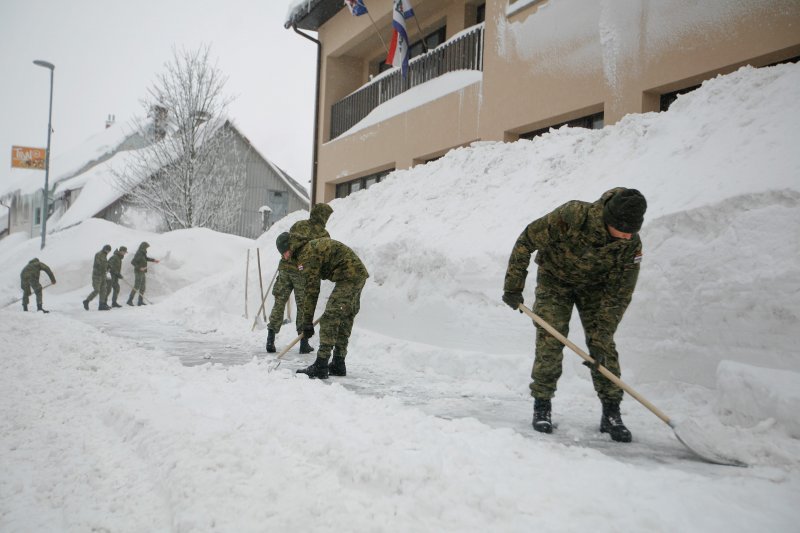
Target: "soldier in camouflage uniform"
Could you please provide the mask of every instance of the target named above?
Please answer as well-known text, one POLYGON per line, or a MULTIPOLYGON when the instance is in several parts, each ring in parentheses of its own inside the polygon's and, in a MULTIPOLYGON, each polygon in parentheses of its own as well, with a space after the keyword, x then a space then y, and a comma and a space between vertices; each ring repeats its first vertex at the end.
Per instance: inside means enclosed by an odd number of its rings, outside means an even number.
MULTIPOLYGON (((621 371, 613 336, 634 293, 642 256, 642 245, 638 233, 642 225, 646 206, 645 198, 635 189, 616 188, 604 193, 597 202, 570 201, 528 225, 516 242, 510 257, 505 277, 503 301, 515 310, 523 303, 522 293, 531 256, 535 251, 538 270, 533 311, 563 334, 567 335, 573 306, 577 306, 590 354, 597 364, 590 367, 594 387, 603 407, 600 430, 609 433, 614 441, 630 442, 633 437, 622 421, 619 408, 624 392, 599 372, 596 365, 602 365, 618 377, 621 371)), ((533 429, 546 433, 552 432, 551 404, 562 369, 562 344, 537 324, 536 351, 530 388, 534 401, 533 429)))
MULTIPOLYGON (((281 258, 279 265, 279 271, 272 293, 275 299, 269 320, 266 347, 267 352, 274 353, 276 349, 274 344, 276 335, 281 329, 286 304, 294 290, 296 306, 296 330, 298 334, 302 333, 302 327, 304 323, 301 309, 303 297, 303 278, 293 262, 281 258)), ((333 211, 328 204, 317 204, 311 210, 309 219, 299 221, 292 225, 290 232, 306 236, 309 240, 331 237, 325 228, 327 222, 333 211)), ((314 349, 305 337, 301 339, 300 354, 312 353, 314 349)))
POLYGON ((360 296, 369 274, 363 263, 349 247, 337 241, 327 238, 311 240, 300 234, 289 234, 287 248, 282 253, 286 259, 294 258, 298 270, 303 274, 305 294, 303 299, 302 310, 304 319, 303 334, 308 339, 314 335, 313 318, 319 296, 322 279, 333 281, 335 285, 320 321, 320 344, 315 362, 308 367, 296 372, 307 374, 309 378, 327 379, 329 375, 346 376, 345 357, 355 317, 360 309, 360 296), (333 355, 330 367, 327 361, 333 355))
POLYGON ((38 258, 33 258, 22 270, 20 275, 21 281, 21 287, 23 291, 22 303, 24 311, 28 311, 28 305, 31 292, 35 294, 37 306, 37 310, 46 313, 50 312, 42 308, 42 287, 39 281, 41 271, 43 271, 49 276, 52 285, 56 284, 56 279, 51 269, 45 264, 39 261, 38 258))
POLYGON ((112 299, 111 308, 120 308, 121 306, 117 301, 120 290, 119 280, 124 278, 121 273, 122 260, 127 252, 127 248, 125 246, 121 246, 116 250, 115 250, 108 262, 109 273, 111 277, 110 280, 110 288, 112 292, 112 299))
POLYGON ((108 289, 108 282, 107 278, 108 266, 108 261, 107 257, 112 248, 107 244, 100 251, 95 254, 94 259, 92 275, 92 284, 93 290, 82 303, 85 310, 89 310, 89 303, 95 296, 99 295, 99 303, 98 310, 108 310, 111 308, 107 305, 108 289))
POLYGON ((159 263, 159 260, 147 256, 147 250, 150 245, 146 242, 142 242, 139 246, 131 262, 134 269, 134 286, 126 303, 130 306, 134 306, 133 299, 137 291, 139 292, 137 304, 139 306, 146 305, 143 298, 146 288, 146 281, 147 263, 152 262, 159 263))

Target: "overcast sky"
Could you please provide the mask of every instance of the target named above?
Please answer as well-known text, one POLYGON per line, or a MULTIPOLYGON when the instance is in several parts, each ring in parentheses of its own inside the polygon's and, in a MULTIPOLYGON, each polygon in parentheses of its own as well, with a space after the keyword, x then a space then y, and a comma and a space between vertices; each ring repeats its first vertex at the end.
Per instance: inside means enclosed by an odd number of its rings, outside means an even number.
POLYGON ((226 93, 236 97, 229 114, 262 154, 308 188, 310 179, 316 46, 282 25, 291 0, 0 0, 0 184, 9 178, 11 145, 46 147, 49 88, 49 70, 32 64, 38 58, 55 64, 52 151, 55 156, 103 130, 107 116, 114 113, 118 124, 128 124, 133 116, 143 114, 140 100, 172 54, 173 46, 193 49, 207 42, 220 70, 227 76, 226 93))

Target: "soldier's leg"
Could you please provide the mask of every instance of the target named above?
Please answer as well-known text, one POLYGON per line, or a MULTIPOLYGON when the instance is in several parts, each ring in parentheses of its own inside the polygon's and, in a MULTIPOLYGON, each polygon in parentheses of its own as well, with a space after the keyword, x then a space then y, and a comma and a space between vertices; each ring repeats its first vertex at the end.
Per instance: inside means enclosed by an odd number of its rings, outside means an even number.
POLYGON ((277 334, 280 330, 282 325, 285 307, 286 303, 290 296, 292 291, 292 285, 290 277, 287 271, 281 270, 278 275, 273 286, 272 294, 275 300, 269 317, 268 328, 277 334))
POLYGON ((30 283, 26 281, 22 283, 21 287, 23 291, 23 295, 22 300, 23 309, 27 311, 27 307, 29 303, 29 299, 31 294, 31 288, 30 283))
MULTIPOLYGON (((531 375, 532 381, 530 385, 531 395, 535 398, 541 400, 550 400, 555 394, 558 380, 562 373, 563 344, 541 327, 536 324, 536 353, 531 375)), ((533 311, 566 337, 569 331, 569 323, 574 303, 574 296, 572 290, 564 286, 553 278, 539 271, 535 296, 533 311)))
POLYGON ((349 338, 351 334, 355 318, 360 310, 360 298, 366 280, 350 284, 343 284, 341 296, 341 316, 335 336, 333 355, 337 357, 346 357, 349 343, 349 338))
POLYGON ((114 278, 111 282, 112 300, 112 304, 114 304, 118 305, 117 302, 118 297, 120 290, 120 284, 118 278, 114 278))
MULTIPOLYGON (((304 279, 301 273, 298 271, 292 273, 292 282, 296 307, 296 317, 295 315, 296 330, 299 334, 302 330, 302 327, 305 322, 305 318, 302 311, 304 295, 304 279)), ((310 317, 309 322, 313 322, 313 317, 310 317)))
POLYGON ((88 295, 84 301, 87 303, 92 301, 95 297, 101 293, 101 282, 99 278, 92 277, 92 288, 93 288, 92 292, 88 295))
MULTIPOLYGON (((586 336, 586 342, 590 355, 597 360, 617 377, 621 377, 621 369, 614 339, 614 335, 622 317, 624 310, 614 303, 613 299, 607 298, 601 288, 594 291, 588 289, 579 292, 576 304, 586 336)), ((618 403, 623 399, 623 390, 593 368, 591 372, 594 387, 598 396, 603 403, 618 403)))
POLYGON ((41 309, 43 301, 42 298, 42 287, 38 280, 34 280, 31 284, 36 297, 37 309, 41 309))
MULTIPOLYGON (((342 338, 345 334, 348 339, 352 328, 354 313, 358 311, 354 307, 354 296, 356 306, 363 283, 357 283, 337 282, 329 298, 320 323, 320 345, 316 357, 328 359, 334 347, 341 349, 342 338)), ((343 347, 346 353, 347 340, 345 340, 343 347)), ((342 356, 346 355, 337 351, 337 355, 342 356)))

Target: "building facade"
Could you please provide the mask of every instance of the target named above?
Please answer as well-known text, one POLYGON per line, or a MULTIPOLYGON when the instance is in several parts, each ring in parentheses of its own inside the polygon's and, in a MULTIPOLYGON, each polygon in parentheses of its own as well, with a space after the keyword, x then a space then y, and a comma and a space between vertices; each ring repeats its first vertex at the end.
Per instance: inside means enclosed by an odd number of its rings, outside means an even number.
POLYGON ((605 2, 574 0, 413 0, 414 17, 405 21, 413 54, 405 79, 397 69, 385 70, 386 46, 391 40, 392 0, 366 1, 371 16, 352 16, 339 0, 309 0, 289 11, 285 27, 317 32, 320 52, 315 172, 312 199, 325 202, 370 186, 392 170, 406 168, 441 157, 446 151, 481 140, 508 141, 532 137, 562 125, 596 128, 615 123, 627 114, 664 111, 679 94, 694 89, 704 81, 748 64, 759 67, 800 57, 800 1, 772 0, 688 2, 684 0, 605 2))

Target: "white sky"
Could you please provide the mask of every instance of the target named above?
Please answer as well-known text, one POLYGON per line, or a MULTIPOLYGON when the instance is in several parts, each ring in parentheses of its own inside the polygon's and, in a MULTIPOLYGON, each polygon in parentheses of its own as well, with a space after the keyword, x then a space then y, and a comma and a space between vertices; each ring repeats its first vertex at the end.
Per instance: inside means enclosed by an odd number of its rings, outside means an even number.
POLYGON ((261 152, 307 188, 310 177, 315 73, 315 46, 292 31, 283 28, 288 2, 273 0, 141 0, 134 2, 87 0, 1 0, 0 13, 0 183, 9 178, 11 145, 46 147, 50 71, 32 64, 38 58, 55 64, 52 151, 54 155, 75 146, 104 128, 107 115, 114 114, 118 123, 127 124, 134 115, 142 113, 140 99, 171 56, 173 46, 192 48, 208 43, 221 71, 229 77, 225 92, 237 97, 229 113, 261 152))

